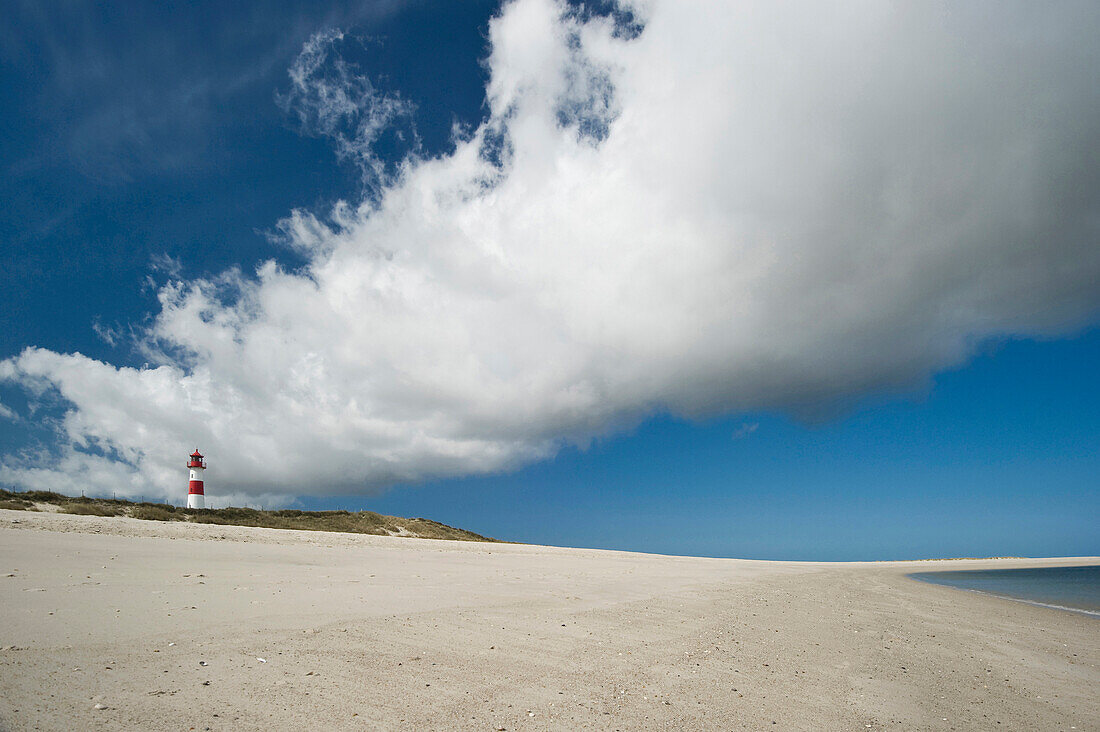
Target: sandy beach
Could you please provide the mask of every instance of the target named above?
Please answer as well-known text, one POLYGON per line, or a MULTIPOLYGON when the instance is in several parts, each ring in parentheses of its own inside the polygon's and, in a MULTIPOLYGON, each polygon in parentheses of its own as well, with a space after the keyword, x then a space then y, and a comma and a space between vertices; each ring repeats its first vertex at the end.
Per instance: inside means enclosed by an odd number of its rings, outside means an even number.
POLYGON ((0 728, 23 729, 474 729, 478 730, 665 729, 1100 729, 1100 619, 912 581, 907 571, 1100 563, 1094 558, 837 564, 704 559, 535 546, 408 539, 8 511, 0 512, 0 728))

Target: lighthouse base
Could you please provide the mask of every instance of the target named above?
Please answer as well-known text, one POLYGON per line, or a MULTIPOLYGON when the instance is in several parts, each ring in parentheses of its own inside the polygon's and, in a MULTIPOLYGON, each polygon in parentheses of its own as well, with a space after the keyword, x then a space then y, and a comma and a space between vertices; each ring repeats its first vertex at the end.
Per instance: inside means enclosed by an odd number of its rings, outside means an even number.
POLYGON ((202 494, 188 494, 187 503, 187 508, 192 509, 201 509, 205 508, 204 495, 202 494))

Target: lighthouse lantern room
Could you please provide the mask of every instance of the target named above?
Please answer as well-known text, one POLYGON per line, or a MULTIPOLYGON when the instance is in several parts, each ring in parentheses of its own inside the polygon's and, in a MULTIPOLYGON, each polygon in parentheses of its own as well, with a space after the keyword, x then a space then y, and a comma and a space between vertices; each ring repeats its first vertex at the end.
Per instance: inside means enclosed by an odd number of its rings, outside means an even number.
POLYGON ((189 469, 189 486, 187 504, 187 508, 196 508, 201 509, 205 507, 204 494, 203 472, 207 467, 202 455, 197 449, 190 455, 187 465, 189 469))

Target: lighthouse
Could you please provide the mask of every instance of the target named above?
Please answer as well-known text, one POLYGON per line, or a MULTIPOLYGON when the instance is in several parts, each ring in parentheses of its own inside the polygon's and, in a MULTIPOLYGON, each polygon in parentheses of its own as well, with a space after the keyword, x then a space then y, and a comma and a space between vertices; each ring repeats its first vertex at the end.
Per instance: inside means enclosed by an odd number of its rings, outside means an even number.
POLYGON ((197 449, 190 456, 187 465, 189 469, 189 479, 187 507, 201 509, 205 507, 204 496, 203 471, 207 468, 203 458, 204 456, 197 449))

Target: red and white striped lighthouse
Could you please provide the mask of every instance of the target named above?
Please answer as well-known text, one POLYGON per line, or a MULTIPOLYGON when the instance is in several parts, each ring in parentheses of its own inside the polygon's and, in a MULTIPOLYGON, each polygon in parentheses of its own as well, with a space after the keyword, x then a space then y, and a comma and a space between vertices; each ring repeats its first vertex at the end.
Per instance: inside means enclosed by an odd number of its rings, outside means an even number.
POLYGON ((205 507, 204 502, 204 487, 202 475, 202 471, 206 469, 206 464, 203 459, 204 456, 197 449, 191 454, 187 466, 189 469, 189 486, 187 503, 187 507, 201 509, 205 507))

